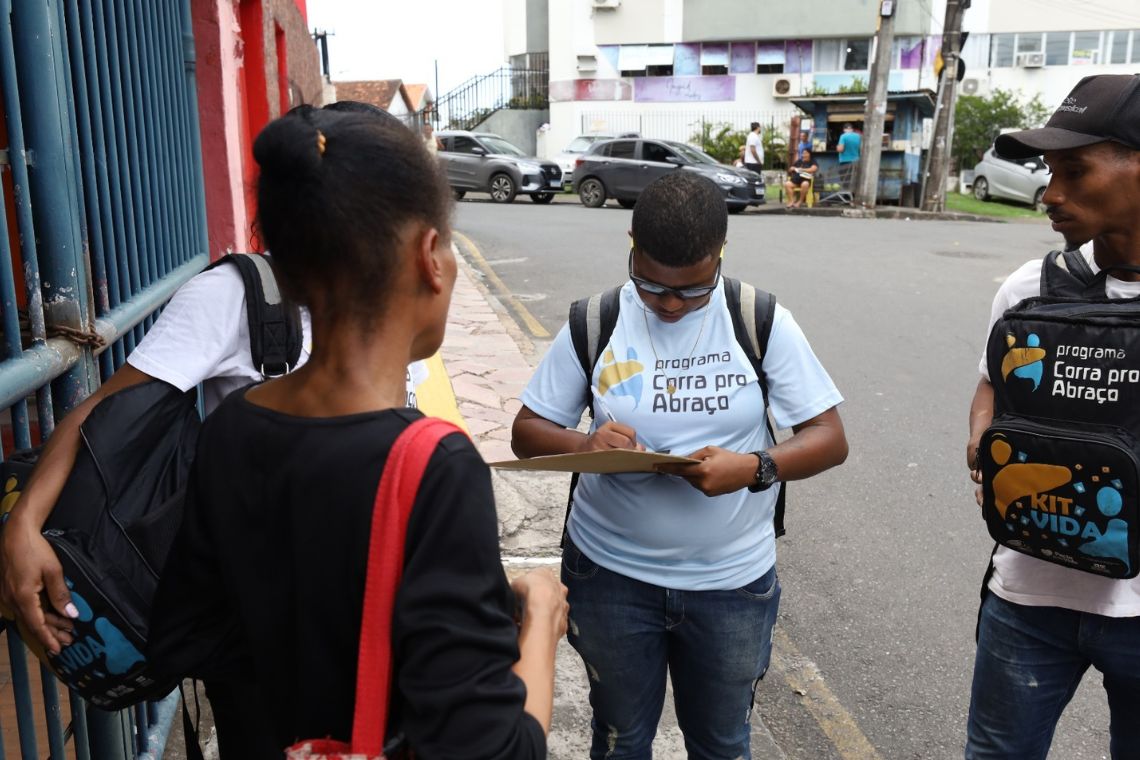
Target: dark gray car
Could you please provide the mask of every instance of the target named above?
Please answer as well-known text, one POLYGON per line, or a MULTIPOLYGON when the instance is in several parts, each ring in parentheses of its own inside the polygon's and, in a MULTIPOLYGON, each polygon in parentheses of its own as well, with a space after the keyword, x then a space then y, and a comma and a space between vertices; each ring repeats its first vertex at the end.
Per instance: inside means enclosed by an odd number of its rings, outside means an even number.
POLYGON ((468 191, 487 192, 496 203, 511 203, 518 194, 528 194, 535 203, 549 203, 563 187, 562 172, 556 163, 527 156, 523 151, 497 135, 486 133, 455 131, 437 132, 443 147, 438 154, 445 165, 449 183, 457 198, 462 198, 468 191))
POLYGON ((702 151, 686 144, 672 141, 643 139, 616 139, 594 144, 577 162, 573 175, 575 188, 582 203, 589 207, 601 207, 608 198, 614 198, 623 208, 632 208, 641 192, 651 181, 674 171, 693 171, 709 178, 723 191, 729 212, 741 212, 749 206, 765 203, 765 187, 761 175, 748 170, 722 165, 702 151))

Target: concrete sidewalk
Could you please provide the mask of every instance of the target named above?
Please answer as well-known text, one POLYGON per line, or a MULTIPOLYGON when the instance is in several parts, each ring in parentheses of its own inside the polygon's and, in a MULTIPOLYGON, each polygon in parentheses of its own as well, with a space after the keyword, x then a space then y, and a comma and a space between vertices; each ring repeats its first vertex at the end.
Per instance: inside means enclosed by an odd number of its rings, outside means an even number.
MULTIPOLYGON (((489 273, 477 268, 483 258, 459 235, 459 269, 442 354, 460 412, 484 458, 489 462, 515 458, 510 449, 510 427, 520 406, 519 398, 546 346, 534 344, 488 286, 489 273)), ((508 574, 542 565, 559 568, 560 542, 570 477, 562 474, 494 471, 493 478, 500 524, 501 546, 508 574)), ((587 675, 577 654, 563 641, 558 650, 554 717, 549 742, 549 757, 553 760, 588 757, 590 733, 587 675)), ((669 694, 654 747, 655 757, 669 759, 686 757, 669 694)), ((752 717, 752 755, 759 760, 786 758, 755 710, 752 717)))

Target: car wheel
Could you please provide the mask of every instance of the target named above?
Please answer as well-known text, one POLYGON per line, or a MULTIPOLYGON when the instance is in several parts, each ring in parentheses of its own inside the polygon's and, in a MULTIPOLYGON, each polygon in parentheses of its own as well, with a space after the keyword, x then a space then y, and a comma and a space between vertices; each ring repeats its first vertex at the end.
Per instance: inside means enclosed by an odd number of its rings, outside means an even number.
POLYGON ((636 201, 627 199, 618 199, 618 202, 621 207, 625 209, 631 209, 635 207, 636 201))
POLYGON ((1045 213, 1047 209, 1046 205, 1043 201, 1043 196, 1046 188, 1039 188, 1034 197, 1034 206, 1037 211, 1041 213, 1045 213))
POLYGON ((582 182, 579 188, 579 197, 581 202, 586 206, 592 208, 597 208, 603 206, 606 200, 606 192, 604 186, 598 179, 591 178, 582 182))
POLYGON ((514 201, 517 192, 516 184, 509 175, 501 173, 495 175, 491 178, 489 191, 493 201, 499 203, 509 203, 514 201))
POLYGON ((554 197, 554 192, 541 192, 539 193, 533 193, 530 197, 533 202, 540 204, 547 204, 551 203, 554 197))
POLYGON ((988 182, 984 177, 976 177, 973 184, 973 194, 976 199, 980 201, 985 201, 989 199, 988 182))
POLYGON ((455 200, 461 200, 466 196, 466 191, 462 190, 454 189, 453 188, 452 193, 455 200))
POLYGON ((729 214, 738 214, 743 212, 747 207, 746 205, 730 205, 726 208, 729 214))

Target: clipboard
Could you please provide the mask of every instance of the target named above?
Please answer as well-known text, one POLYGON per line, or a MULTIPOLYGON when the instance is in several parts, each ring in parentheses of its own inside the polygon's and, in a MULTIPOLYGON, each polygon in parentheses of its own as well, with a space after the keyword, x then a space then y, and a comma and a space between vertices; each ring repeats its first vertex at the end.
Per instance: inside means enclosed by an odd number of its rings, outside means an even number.
POLYGON ((608 449, 610 450, 542 456, 525 459, 494 462, 488 465, 497 469, 605 474, 636 473, 654 473, 656 465, 665 464, 699 464, 700 460, 670 454, 624 449, 608 449))

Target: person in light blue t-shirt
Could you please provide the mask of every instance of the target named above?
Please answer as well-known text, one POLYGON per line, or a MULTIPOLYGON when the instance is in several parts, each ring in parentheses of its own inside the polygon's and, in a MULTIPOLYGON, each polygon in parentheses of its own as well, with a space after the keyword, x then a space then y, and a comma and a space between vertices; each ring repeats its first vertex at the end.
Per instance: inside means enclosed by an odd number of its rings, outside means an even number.
POLYGON ((837 144, 840 181, 847 189, 851 189, 852 180, 856 164, 860 160, 862 136, 855 130, 852 124, 848 123, 843 126, 843 132, 839 139, 837 144))
POLYGON ((701 461, 653 474, 581 475, 575 489, 561 568, 571 607, 570 640, 589 672, 593 718, 592 757, 649 757, 665 694, 666 672, 672 677, 677 714, 690 757, 731 758, 749 755, 749 716, 756 683, 767 669, 780 592, 775 566, 774 510, 780 481, 807 478, 845 461, 847 445, 837 407, 842 398, 789 312, 777 305, 763 368, 769 388, 768 405, 777 426, 795 431, 790 439, 777 445, 766 432, 765 400, 753 367, 735 336, 720 269, 728 222, 723 196, 709 180, 680 171, 657 179, 644 190, 633 212, 628 282, 620 289, 618 321, 589 378, 575 354, 568 326, 561 330, 523 394, 513 430, 513 450, 522 457, 615 448, 643 448, 688 455, 701 461), (588 435, 575 430, 587 405, 593 403, 594 422, 588 435))

